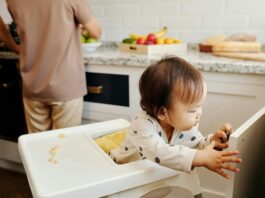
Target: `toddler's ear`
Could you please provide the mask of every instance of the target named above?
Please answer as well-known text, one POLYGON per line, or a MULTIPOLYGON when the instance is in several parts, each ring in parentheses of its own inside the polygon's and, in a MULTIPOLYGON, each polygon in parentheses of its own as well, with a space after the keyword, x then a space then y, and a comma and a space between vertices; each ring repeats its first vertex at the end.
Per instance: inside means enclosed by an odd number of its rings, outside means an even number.
POLYGON ((164 116, 160 114, 159 113, 158 118, 161 122, 162 121, 165 119, 165 116, 164 116))
POLYGON ((162 107, 159 111, 158 116, 157 116, 159 120, 163 121, 165 119, 166 113, 167 111, 165 107, 162 107))

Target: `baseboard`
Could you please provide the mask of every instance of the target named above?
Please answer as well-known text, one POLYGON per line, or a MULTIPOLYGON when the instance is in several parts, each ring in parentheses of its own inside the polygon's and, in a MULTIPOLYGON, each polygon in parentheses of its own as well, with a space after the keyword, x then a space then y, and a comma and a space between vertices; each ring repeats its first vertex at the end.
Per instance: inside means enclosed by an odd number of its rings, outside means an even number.
POLYGON ((19 153, 18 149, 17 142, 9 141, 4 139, 0 139, 0 167, 6 169, 15 171, 20 172, 24 172, 24 170, 21 159, 19 153))
POLYGON ((1 168, 17 172, 24 173, 25 173, 25 171, 23 165, 24 164, 9 161, 7 160, 0 159, 0 168, 1 168))
POLYGON ((12 162, 21 163, 21 159, 18 150, 18 146, 17 142, 9 141, 4 139, 0 139, 0 159, 8 160, 12 162))
POLYGON ((225 194, 218 192, 207 189, 202 189, 203 198, 225 198, 225 194))

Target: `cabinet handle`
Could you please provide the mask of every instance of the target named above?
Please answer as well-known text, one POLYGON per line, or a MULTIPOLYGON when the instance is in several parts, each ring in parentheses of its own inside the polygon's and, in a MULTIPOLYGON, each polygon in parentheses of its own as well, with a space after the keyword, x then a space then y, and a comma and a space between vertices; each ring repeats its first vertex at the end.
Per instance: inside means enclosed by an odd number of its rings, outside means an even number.
POLYGON ((88 93, 95 94, 101 94, 103 91, 103 86, 101 85, 97 86, 88 86, 87 89, 88 93))
POLYGON ((9 88, 13 85, 10 83, 0 83, 0 87, 5 88, 9 88))
POLYGON ((137 50, 137 47, 131 46, 128 48, 131 50, 137 50))

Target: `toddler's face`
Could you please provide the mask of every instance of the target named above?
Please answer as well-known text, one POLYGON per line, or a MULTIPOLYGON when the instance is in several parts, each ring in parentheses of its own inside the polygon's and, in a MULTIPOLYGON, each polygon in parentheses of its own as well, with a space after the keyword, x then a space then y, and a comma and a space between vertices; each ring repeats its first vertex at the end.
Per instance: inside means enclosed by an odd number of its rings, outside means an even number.
POLYGON ((202 107, 201 107, 206 97, 207 89, 205 84, 204 90, 203 97, 197 102, 191 105, 187 105, 181 102, 175 98, 173 98, 173 104, 171 108, 166 111, 166 115, 164 121, 165 124, 169 125, 174 128, 181 131, 185 131, 190 129, 195 126, 199 123, 202 112, 202 107))

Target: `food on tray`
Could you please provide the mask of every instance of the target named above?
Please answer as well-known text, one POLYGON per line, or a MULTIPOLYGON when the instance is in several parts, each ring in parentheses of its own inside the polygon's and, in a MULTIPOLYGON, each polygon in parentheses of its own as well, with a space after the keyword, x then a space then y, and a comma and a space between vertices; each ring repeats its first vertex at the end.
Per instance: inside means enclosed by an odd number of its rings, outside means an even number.
POLYGON ((150 34, 154 35, 156 38, 160 38, 165 37, 168 31, 168 28, 167 27, 163 27, 162 29, 156 32, 151 33, 147 34, 148 35, 142 35, 133 33, 129 34, 130 38, 137 40, 137 39, 142 38, 146 39, 148 36, 150 34))
POLYGON ((181 43, 181 40, 174 38, 167 37, 166 35, 168 31, 168 29, 167 27, 163 27, 162 29, 156 32, 152 32, 144 35, 143 34, 139 34, 133 33, 129 34, 129 37, 122 40, 122 43, 131 44, 146 45, 165 44, 177 44, 181 43))
POLYGON ((49 161, 50 163, 57 164, 59 162, 55 159, 50 158, 49 161))
POLYGON ((57 164, 58 162, 55 158, 59 150, 59 146, 55 146, 53 147, 49 150, 50 156, 49 160, 48 160, 50 163, 57 164))
POLYGON ((63 139, 67 136, 65 134, 61 133, 57 136, 60 138, 63 139))
POLYGON ((136 40, 131 38, 126 38, 122 40, 122 43, 131 44, 135 44, 136 42, 136 40))
POLYGON ((103 136, 96 139, 95 140, 96 144, 100 147, 107 153, 112 149, 114 149, 118 147, 123 139, 124 139, 126 132, 127 134, 127 129, 122 130, 118 131, 117 131, 103 136))

